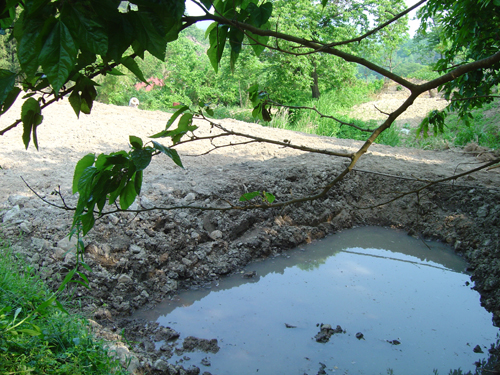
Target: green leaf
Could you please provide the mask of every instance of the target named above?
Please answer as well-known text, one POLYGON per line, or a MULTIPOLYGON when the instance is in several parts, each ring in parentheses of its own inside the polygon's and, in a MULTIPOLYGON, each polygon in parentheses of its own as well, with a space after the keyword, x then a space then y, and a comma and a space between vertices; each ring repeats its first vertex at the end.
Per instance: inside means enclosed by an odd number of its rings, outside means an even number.
POLYGON ((86 235, 93 227, 95 223, 95 219, 94 217, 93 210, 89 210, 86 214, 82 215, 80 215, 80 219, 82 224, 82 229, 83 235, 86 235))
POLYGON ((69 313, 64 307, 57 299, 55 302, 58 309, 68 315, 69 315, 69 313))
MULTIPOLYGON (((66 274, 66 275, 58 289, 57 292, 59 292, 63 291, 66 285, 70 282, 77 270, 78 269, 74 268, 66 274)), ((54 296, 48 301, 53 300, 49 303, 52 304, 52 302, 56 300, 56 297, 54 296)), ((47 307, 49 305, 48 303, 47 307)))
POLYGON ((150 147, 149 150, 145 149, 134 149, 131 153, 131 158, 138 171, 145 170, 150 163, 152 158, 152 151, 150 147))
POLYGON ((259 7, 253 3, 250 3, 246 8, 250 15, 249 23, 254 26, 259 28, 266 23, 269 19, 272 13, 272 3, 266 2, 259 7))
POLYGON ((39 61, 53 89, 58 93, 61 88, 66 82, 76 62, 78 52, 78 48, 69 30, 61 20, 57 20, 53 28, 48 35, 39 54, 39 61))
POLYGON ((86 202, 91 193, 93 180, 98 171, 94 166, 88 166, 82 173, 78 181, 78 191, 80 195, 80 199, 86 202))
POLYGON ((125 187, 123 189, 120 194, 120 205, 121 209, 125 210, 129 208, 133 203, 134 202, 137 195, 133 181, 129 181, 125 187))
POLYGON ((166 125, 165 130, 159 133, 150 136, 150 138, 162 138, 167 136, 171 133, 167 131, 170 127, 175 121, 178 117, 180 115, 184 112, 190 108, 187 106, 183 106, 180 108, 171 116, 166 125))
POLYGON ((121 71, 116 68, 112 68, 110 71, 106 72, 106 74, 110 74, 116 76, 124 76, 125 74, 121 72, 121 71))
POLYGON ((236 27, 232 27, 229 33, 229 39, 231 47, 230 64, 231 71, 235 72, 234 71, 235 64, 240 52, 241 52, 243 39, 244 39, 244 33, 236 27))
POLYGON ((4 101, 0 114, 0 115, 3 114, 9 110, 12 105, 16 100, 19 94, 22 90, 18 87, 14 87, 9 93, 4 101))
POLYGON ((24 144, 27 150, 32 135, 33 133, 33 140, 36 148, 38 149, 38 146, 36 136, 36 129, 38 125, 40 125, 43 119, 43 116, 41 116, 41 111, 40 106, 38 101, 33 98, 28 98, 24 103, 22 107, 21 117, 23 124, 23 134, 22 136, 24 144))
POLYGON ((264 196, 266 201, 270 204, 272 204, 275 200, 276 199, 274 195, 270 193, 266 192, 264 192, 264 196))
POLYGON ((250 32, 248 32, 247 31, 248 35, 249 42, 256 56, 259 57, 261 54, 265 49, 268 42, 269 38, 268 36, 262 36, 254 34, 250 32))
POLYGON ((109 202, 110 205, 115 203, 116 200, 121 193, 124 187, 128 180, 125 176, 121 178, 118 186, 115 190, 110 193, 108 202, 109 202))
POLYGON ((129 136, 129 141, 132 146, 133 147, 137 149, 142 149, 143 145, 143 142, 141 138, 134 136, 129 136))
POLYGON ((148 83, 143 74, 137 63, 134 59, 129 56, 119 61, 128 69, 139 79, 143 82, 147 84, 149 84, 148 83))
POLYGON ((61 18, 63 21, 78 39, 84 48, 91 52, 102 56, 106 55, 108 47, 108 37, 105 28, 97 22, 91 19, 91 15, 87 13, 83 5, 77 2, 78 3, 65 3, 61 12, 61 18))
MULTIPOLYGON (((14 30, 14 34, 19 33, 19 42, 17 48, 18 53, 17 53, 19 62, 24 72, 27 74, 28 78, 33 78, 36 73, 39 66, 38 56, 42 47, 39 36, 45 24, 50 24, 50 22, 55 22, 55 18, 50 18, 46 21, 36 18, 38 19, 30 19, 26 22, 20 23, 16 23, 14 30)), ((25 12, 21 13, 21 18, 25 13, 25 12)))
POLYGON ((218 72, 219 63, 222 57, 226 41, 228 30, 228 26, 222 25, 218 25, 210 32, 209 39, 210 43, 210 47, 207 51, 207 54, 214 70, 218 72))
POLYGON ((86 114, 90 114, 93 104, 94 101, 97 96, 97 93, 94 86, 94 83, 90 80, 84 77, 84 81, 88 81, 88 83, 84 85, 81 95, 81 111, 86 114))
POLYGON ((176 164, 182 168, 184 168, 182 164, 181 160, 176 150, 166 147, 154 141, 152 141, 153 144, 155 149, 163 153, 172 159, 174 162, 176 164))
MULTIPOLYGON (((37 307, 36 312, 38 312, 43 313, 46 309, 47 307, 51 306, 56 299, 56 297, 54 294, 53 296, 41 304, 37 307)), ((62 290, 66 284, 62 284, 59 288, 58 291, 62 290)), ((72 271, 70 271, 66 277, 65 279, 67 278, 69 274, 71 274, 72 271)))
POLYGON ((239 199, 239 201, 245 202, 243 201, 249 201, 260 195, 262 193, 259 191, 253 191, 255 192, 251 192, 243 194, 239 199))
POLYGON ((81 110, 81 98, 77 90, 73 90, 71 94, 68 99, 74 111, 78 118, 81 110))
POLYGON ((16 332, 25 333, 31 336, 37 336, 41 335, 41 332, 35 330, 29 329, 20 329, 16 332))
POLYGON ((78 190, 78 183, 85 169, 86 169, 94 164, 95 160, 95 155, 91 153, 89 153, 79 160, 75 168, 75 173, 74 171, 72 190, 73 194, 75 194, 78 190))
MULTIPOLYGON (((154 56, 161 60, 165 59, 167 39, 167 35, 161 33, 164 26, 160 20, 156 17, 154 13, 145 11, 140 12, 130 12, 129 14, 136 33, 136 39, 143 48, 148 51, 154 56)), ((178 25, 174 25, 176 22, 172 20, 171 26, 178 27, 178 25)))
POLYGON ((140 194, 142 186, 143 178, 143 172, 144 171, 140 170, 136 172, 134 182, 134 187, 137 194, 140 194))
POLYGON ((3 104, 5 100, 13 89, 14 89, 16 74, 8 70, 2 69, 0 69, 0 105, 4 105, 3 104))

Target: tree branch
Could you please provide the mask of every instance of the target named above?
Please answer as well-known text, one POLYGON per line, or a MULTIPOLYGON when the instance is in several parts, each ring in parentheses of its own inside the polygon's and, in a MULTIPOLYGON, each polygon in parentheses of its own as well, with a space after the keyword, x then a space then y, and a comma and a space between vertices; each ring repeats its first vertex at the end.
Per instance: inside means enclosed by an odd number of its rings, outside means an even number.
POLYGON ((371 132, 375 129, 365 129, 358 126, 354 124, 345 122, 339 119, 329 115, 326 115, 320 112, 316 107, 298 106, 291 106, 285 105, 269 100, 268 102, 274 105, 274 106, 278 106, 283 108, 296 109, 303 109, 310 110, 314 111, 319 114, 321 118, 328 118, 333 120, 343 125, 349 126, 357 129, 364 132, 371 132))
POLYGON ((375 208, 391 203, 404 197, 405 196, 413 194, 417 194, 426 189, 434 185, 448 181, 457 179, 464 176, 474 173, 492 166, 500 162, 500 158, 495 160, 487 163, 477 168, 461 173, 462 174, 455 175, 438 180, 432 181, 421 187, 417 189, 399 194, 398 196, 382 203, 376 205, 364 207, 360 207, 354 206, 358 209, 370 209, 375 208))
POLYGON ((393 23, 402 17, 406 15, 426 2, 428 0, 422 0, 417 3, 404 11, 396 15, 391 19, 375 28, 362 35, 358 37, 343 41, 330 43, 325 45, 327 47, 334 47, 349 44, 355 42, 360 42, 370 36, 386 27, 392 23, 393 23))

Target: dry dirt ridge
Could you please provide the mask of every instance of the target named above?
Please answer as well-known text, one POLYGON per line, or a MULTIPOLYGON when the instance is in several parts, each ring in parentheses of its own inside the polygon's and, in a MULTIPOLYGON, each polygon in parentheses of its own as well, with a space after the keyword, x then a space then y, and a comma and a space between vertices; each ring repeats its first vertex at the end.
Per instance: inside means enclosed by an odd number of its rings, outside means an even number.
MULTIPOLYGON (((124 213, 105 216, 85 239, 87 246, 86 261, 94 270, 89 276, 92 289, 78 289, 78 295, 92 297, 83 300, 83 311, 96 321, 95 326, 126 328, 125 334, 131 342, 136 342, 131 370, 170 374, 199 373, 199 368, 185 369, 166 363, 177 344, 175 340, 157 352, 152 342, 167 337, 175 338, 174 332, 128 318, 134 310, 152 305, 171 295, 181 288, 202 288, 223 275, 235 272, 253 259, 278 255, 296 246, 354 226, 376 225, 400 228, 426 239, 437 239, 448 243, 469 262, 475 287, 481 294, 481 304, 494 314, 494 324, 500 324, 500 200, 500 169, 479 172, 455 182, 438 185, 416 196, 412 195, 375 209, 357 209, 393 198, 394 192, 411 190, 423 184, 418 180, 435 179, 460 173, 478 166, 490 153, 471 147, 467 153, 462 150, 426 151, 374 145, 352 173, 324 199, 280 209, 245 212, 222 212, 191 209, 146 212, 136 215, 124 213)), ((59 185, 68 205, 74 205, 76 200, 70 193, 72 173, 77 160, 89 152, 111 152, 128 147, 128 135, 146 137, 164 128, 168 115, 161 112, 147 112, 130 108, 96 104, 91 116, 82 115, 78 121, 67 101, 61 101, 46 110, 44 124, 39 130, 40 151, 24 150, 19 128, 0 138, 1 237, 9 239, 15 252, 23 254, 53 287, 75 264, 72 242, 66 238, 71 224, 71 214, 43 203, 22 182, 21 177, 49 202, 60 204, 57 196, 51 194, 59 185)), ((279 201, 316 192, 343 169, 345 160, 262 144, 223 148, 203 156, 194 157, 210 149, 210 143, 186 144, 179 148, 186 169, 177 168, 167 157, 157 156, 146 173, 143 191, 134 207, 186 205, 222 206, 227 201, 236 202, 243 193, 258 190, 271 191, 279 201)), ((338 151, 354 151, 361 142, 312 136, 229 120, 223 124, 229 128, 277 140, 289 140, 294 144, 338 151)), ((15 109, 0 119, 2 129, 20 113, 15 109)), ((205 122, 197 121, 203 134, 212 131, 205 122)), ((130 354, 122 345, 118 351, 120 355, 130 354)))

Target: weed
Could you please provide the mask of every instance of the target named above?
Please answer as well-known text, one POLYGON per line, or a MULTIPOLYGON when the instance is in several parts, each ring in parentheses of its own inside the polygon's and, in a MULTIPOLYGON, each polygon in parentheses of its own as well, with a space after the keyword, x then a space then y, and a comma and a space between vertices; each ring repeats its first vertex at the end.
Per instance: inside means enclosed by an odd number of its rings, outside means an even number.
POLYGON ((42 307, 52 294, 32 269, 19 259, 6 247, 1 246, 0 252, 0 373, 69 374, 125 374, 118 360, 109 357, 103 343, 92 337, 84 320, 72 315, 68 315, 49 303, 42 307))

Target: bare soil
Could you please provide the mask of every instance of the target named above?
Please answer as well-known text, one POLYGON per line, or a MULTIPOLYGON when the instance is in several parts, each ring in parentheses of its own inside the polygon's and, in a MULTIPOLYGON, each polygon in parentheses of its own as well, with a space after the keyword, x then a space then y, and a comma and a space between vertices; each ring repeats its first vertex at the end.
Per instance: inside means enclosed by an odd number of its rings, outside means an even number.
MULTIPOLYGON (((430 151, 374 145, 347 177, 323 199, 304 204, 260 211, 202 211, 197 209, 153 210, 139 214, 117 213, 103 217, 86 239, 86 261, 94 271, 89 276, 92 289, 77 289, 77 295, 84 297, 82 311, 100 323, 95 326, 126 327, 125 336, 136 343, 134 366, 152 373, 182 373, 180 368, 168 367, 166 352, 156 351, 152 345, 153 336, 162 334, 162 328, 127 318, 133 311, 155 304, 182 288, 200 288, 223 275, 236 271, 253 259, 275 255, 298 245, 353 226, 368 225, 390 226, 405 229, 412 235, 447 242, 469 261, 474 286, 481 294, 481 304, 492 313, 495 324, 500 324, 500 242, 498 229, 500 224, 500 169, 484 170, 456 181, 444 183, 373 209, 359 209, 385 202, 399 192, 410 191, 423 185, 425 181, 454 175, 473 169, 492 157, 492 152, 472 145, 467 151, 457 149, 430 151)), ((71 225, 71 213, 48 205, 34 195, 20 177, 44 199, 55 204, 61 204, 60 199, 51 193, 58 188, 68 205, 75 205, 76 199, 71 193, 72 175, 76 162, 87 153, 111 152, 128 148, 128 135, 146 137, 163 129, 169 115, 162 112, 151 112, 96 103, 91 116, 81 115, 79 121, 67 101, 62 100, 44 111, 44 123, 39 129, 39 152, 32 147, 25 151, 21 138, 22 128, 18 127, 0 138, 0 219, 0 236, 11 241, 14 251, 25 255, 49 284, 55 286, 74 264, 73 241, 66 238, 71 225)), ((220 207, 230 202, 236 203, 243 193, 256 190, 272 192, 279 201, 315 193, 340 173, 347 163, 343 159, 260 143, 221 148, 200 157, 212 147, 208 141, 185 144, 178 148, 185 166, 182 170, 164 156, 156 156, 145 174, 143 192, 133 207, 146 208, 185 205, 220 207)), ((355 151, 362 142, 314 136, 230 120, 222 120, 223 125, 234 130, 281 141, 287 139, 293 144, 334 151, 355 151)), ((443 105, 441 98, 423 98, 418 101, 401 121, 415 123, 433 109, 443 105)), ((404 99, 399 91, 391 97, 383 97, 375 104, 383 112, 389 111, 404 99)), ((18 117, 20 106, 18 102, 15 108, 0 118, 0 127, 4 128, 18 117)), ((374 106, 372 102, 355 109, 366 118, 378 118, 381 112, 367 113, 374 106)), ((207 123, 197 119, 201 134, 214 132, 207 123)), ((239 142, 235 137, 218 142, 239 142)))

